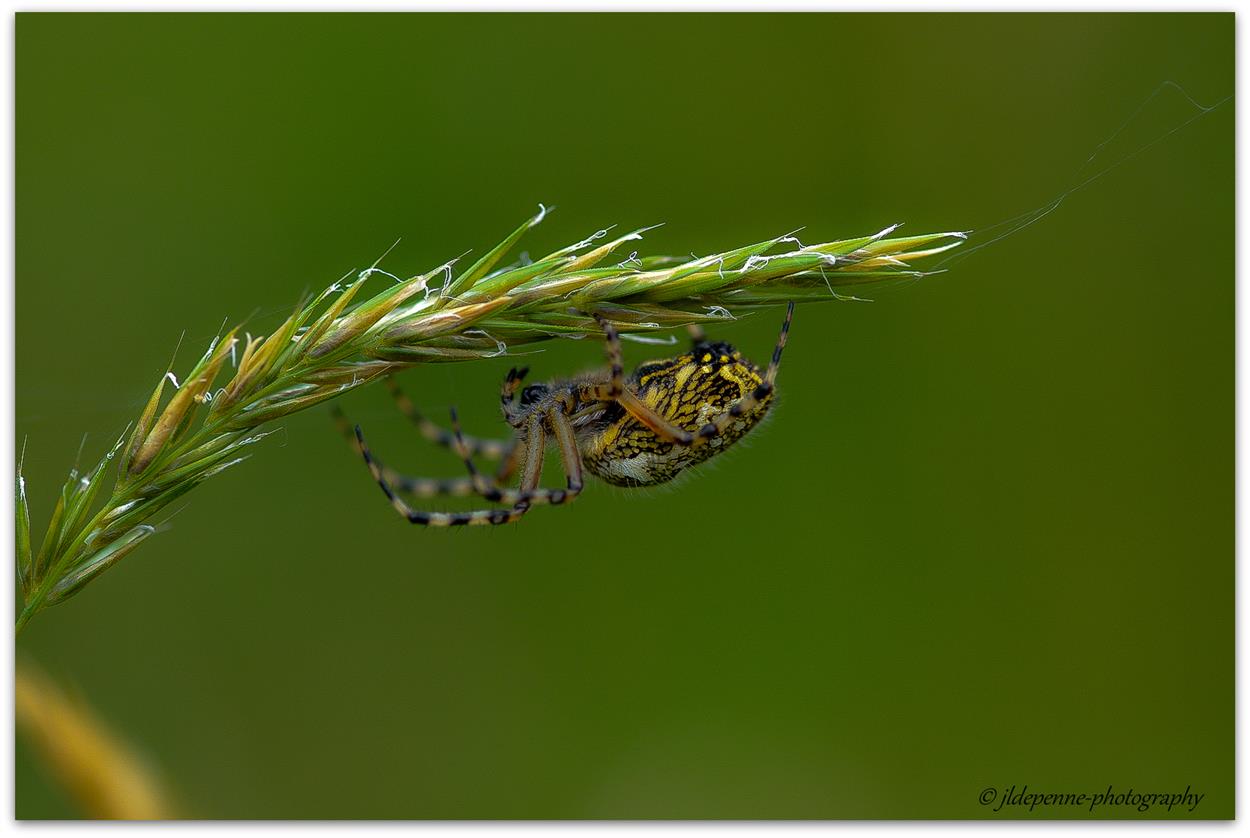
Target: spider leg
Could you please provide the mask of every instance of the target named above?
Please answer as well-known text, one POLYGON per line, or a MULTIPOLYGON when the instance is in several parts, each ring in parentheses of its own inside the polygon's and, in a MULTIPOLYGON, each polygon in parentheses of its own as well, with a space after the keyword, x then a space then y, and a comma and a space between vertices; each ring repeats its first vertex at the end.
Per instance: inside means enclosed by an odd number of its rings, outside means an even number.
POLYGON ((696 439, 693 434, 669 422, 648 406, 627 387, 624 380, 619 336, 613 325, 596 313, 595 318, 605 331, 608 357, 611 368, 611 378, 609 384, 582 384, 577 395, 579 401, 615 401, 636 419, 664 441, 684 445, 692 445, 696 439))
MULTIPOLYGON (((530 507, 528 501, 520 501, 509 509, 501 508, 463 512, 435 512, 413 509, 399 497, 395 489, 386 478, 379 464, 372 456, 360 428, 356 426, 354 430, 362 456, 372 475, 395 510, 411 523, 427 526, 440 527, 505 524, 519 519, 530 507)), ((536 422, 531 424, 531 439, 527 441, 522 481, 522 491, 535 489, 541 474, 543 448, 545 444, 545 436, 540 417, 536 417, 536 422)))
POLYGON ((615 401, 626 392, 623 369, 621 348, 619 336, 615 328, 601 315, 596 312, 593 316, 605 333, 606 342, 605 347, 610 369, 610 379, 607 383, 582 384, 578 391, 578 401, 615 401))
MULTIPOLYGON (((452 434, 423 415, 403 391, 393 377, 387 376, 385 380, 387 388, 399 409, 418 429, 425 438, 443 447, 451 449, 455 446, 452 434)), ((501 460, 508 455, 512 445, 510 441, 466 437, 464 441, 476 456, 484 456, 493 460, 501 460)))
MULTIPOLYGON (((532 485, 526 488, 528 481, 523 478, 521 488, 513 489, 499 486, 497 481, 492 481, 478 471, 467 446, 460 446, 458 451, 465 464, 476 492, 487 500, 515 506, 548 505, 559 505, 572 500, 580 493, 584 485, 581 459, 572 425, 566 416, 558 409, 552 409, 545 414, 555 436, 567 478, 566 489, 550 489, 539 487, 537 477, 532 478, 532 485)), ((527 460, 541 464, 545 447, 545 437, 537 451, 527 444, 527 460)), ((451 418, 453 433, 457 440, 461 439, 459 420, 453 407, 451 418)), ((541 430, 541 417, 536 422, 541 430)))
POLYGON ((701 324, 690 324, 686 327, 691 339, 692 346, 697 346, 706 341, 706 333, 701 324))
POLYGON ((625 389, 622 358, 622 353, 619 335, 614 327, 603 316, 596 313, 594 317, 606 334, 606 351, 610 367, 610 381, 607 392, 608 398, 615 398, 625 389))
POLYGON ((548 501, 553 505, 571 502, 580 494, 584 485, 581 456, 571 422, 565 415, 557 411, 552 411, 549 416, 567 478, 565 493, 560 495, 552 494, 548 501))
POLYGON ((505 419, 514 427, 519 427, 518 422, 520 414, 515 405, 515 393, 529 371, 527 366, 519 369, 514 367, 509 370, 501 390, 501 406, 505 419))
POLYGON ((686 446, 693 444, 696 438, 692 433, 669 422, 647 405, 626 387, 615 399, 631 416, 647 427, 663 441, 686 446))
POLYGON ((703 444, 721 434, 737 418, 753 409, 773 391, 783 351, 786 344, 794 309, 794 302, 789 302, 778 340, 762 382, 750 393, 738 399, 725 411, 711 420, 700 428, 694 444, 703 444))
MULTIPOLYGON (((418 498, 426 498, 440 496, 469 496, 475 493, 475 482, 470 478, 436 479, 410 476, 396 471, 376 459, 372 458, 380 473, 396 491, 418 498)), ((337 406, 332 406, 331 412, 337 426, 353 450, 359 455, 363 454, 359 441, 348 419, 337 406)), ((501 462, 495 474, 495 481, 503 483, 510 478, 518 466, 521 450, 514 445, 501 462)))

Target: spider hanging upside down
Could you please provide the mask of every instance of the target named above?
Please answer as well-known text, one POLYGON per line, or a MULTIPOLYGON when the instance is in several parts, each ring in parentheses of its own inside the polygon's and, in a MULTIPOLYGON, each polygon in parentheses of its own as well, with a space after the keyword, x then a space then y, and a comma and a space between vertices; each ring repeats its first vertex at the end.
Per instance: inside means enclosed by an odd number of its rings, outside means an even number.
POLYGON ((400 408, 428 438, 458 453, 470 473, 467 478, 444 480, 408 477, 390 470, 371 454, 358 425, 351 431, 339 413, 341 425, 394 508, 412 523, 437 527, 504 524, 518 520, 535 505, 558 505, 572 501, 583 489, 583 468, 609 484, 632 487, 661 484, 729 447, 762 420, 772 404, 774 384, 795 306, 790 303, 770 362, 765 373, 726 342, 709 342, 696 330, 692 350, 674 358, 643 363, 626 379, 623 374, 619 336, 609 322, 595 315, 605 334, 610 370, 523 388, 518 405, 515 395, 528 369, 510 369, 501 393, 503 416, 515 431, 512 441, 480 440, 463 436, 453 408, 451 433, 424 418, 388 377, 387 382, 400 408), (475 494, 506 507, 462 512, 432 512, 413 509, 398 495, 402 492, 417 497, 475 494), (555 439, 567 477, 566 489, 551 489, 538 486, 549 437, 555 439), (473 462, 475 454, 502 461, 493 479, 480 473, 473 462), (504 486, 517 470, 521 474, 518 489, 504 486))

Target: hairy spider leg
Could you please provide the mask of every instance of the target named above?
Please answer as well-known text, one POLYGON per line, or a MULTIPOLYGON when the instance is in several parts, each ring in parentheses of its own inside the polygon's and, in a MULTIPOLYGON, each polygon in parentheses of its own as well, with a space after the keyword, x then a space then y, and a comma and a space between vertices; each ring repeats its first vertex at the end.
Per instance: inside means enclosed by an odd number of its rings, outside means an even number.
MULTIPOLYGON (((574 500, 584 487, 582 461, 571 422, 559 407, 553 407, 538 417, 541 426, 543 418, 555 439, 566 475, 566 487, 562 489, 539 488, 535 479, 534 488, 527 491, 523 488, 514 489, 503 487, 480 473, 473 461, 466 445, 459 452, 473 481, 476 493, 488 500, 502 504, 523 505, 560 505, 574 500)), ((545 452, 545 438, 541 449, 534 450, 532 446, 527 446, 526 455, 537 459, 540 464, 545 452)), ((460 433, 460 424, 454 407, 451 413, 452 433, 458 437, 460 433)))
POLYGON ((355 432, 362 456, 373 477, 388 499, 393 508, 403 517, 414 524, 437 527, 499 523, 505 523, 509 520, 514 520, 515 509, 498 509, 451 513, 443 512, 431 512, 413 509, 399 496, 384 474, 378 462, 373 458, 359 426, 355 426, 355 432))
MULTIPOLYGON (((443 447, 450 449, 454 447, 453 434, 423 415, 403 391, 393 377, 387 376, 385 380, 387 388, 394 400, 399 411, 411 421, 425 438, 443 447)), ((510 442, 503 440, 466 437, 463 439, 475 456, 483 456, 493 460, 501 460, 509 454, 514 445, 510 442)))
POLYGON ((506 421, 515 428, 519 427, 520 413, 515 404, 515 394, 528 372, 528 366, 518 369, 514 367, 509 370, 501 390, 501 405, 506 421))
POLYGON ((695 438, 693 434, 669 422, 637 397, 626 385, 624 381, 620 341, 617 331, 611 323, 597 313, 595 317, 606 334, 606 350, 611 368, 611 381, 606 384, 586 384, 579 387, 578 396, 579 401, 595 400, 616 402, 636 419, 664 441, 684 445, 692 444, 695 438))
MULTIPOLYGON (((466 497, 475 494, 475 481, 465 477, 440 479, 410 476, 396 471, 376 459, 372 460, 393 489, 416 498, 427 498, 441 496, 466 497)), ((337 406, 332 406, 331 412, 337 426, 353 450, 359 455, 364 455, 353 427, 345 415, 337 406)), ((496 482, 503 483, 508 481, 518 466, 522 451, 514 445, 499 465, 494 478, 496 482)))
POLYGON ((737 400, 722 413, 701 427, 694 445, 703 444, 723 433, 736 418, 752 410, 773 391, 782 355, 786 344, 794 310, 794 303, 789 301, 783 324, 769 364, 762 382, 750 393, 737 400))
POLYGON ((418 510, 411 507, 400 498, 371 454, 358 425, 355 430, 362 456, 375 480, 397 512, 413 524, 440 527, 507 524, 518 520, 531 509, 534 502, 563 503, 576 496, 582 489, 581 463, 571 425, 557 410, 543 414, 537 413, 528 421, 521 479, 516 501, 512 507, 449 513, 418 510), (538 485, 541 478, 546 441, 545 422, 551 422, 568 476, 568 488, 564 490, 541 489, 538 485))

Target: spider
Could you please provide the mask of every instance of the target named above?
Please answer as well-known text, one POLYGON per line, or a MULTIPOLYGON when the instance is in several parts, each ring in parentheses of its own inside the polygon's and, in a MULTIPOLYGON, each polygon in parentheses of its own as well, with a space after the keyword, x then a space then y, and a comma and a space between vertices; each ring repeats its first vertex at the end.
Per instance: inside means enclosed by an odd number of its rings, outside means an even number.
POLYGON ((437 527, 504 524, 517 521, 536 505, 560 505, 573 501, 583 489, 585 470, 610 484, 628 487, 662 484, 729 447, 761 421, 773 402, 774 384, 795 306, 790 303, 770 362, 762 377, 759 368, 728 343, 708 341, 700 329, 692 329, 692 349, 673 358, 642 363, 627 379, 623 374, 620 341, 615 328, 600 315, 594 315, 605 334, 609 370, 520 388, 528 369, 511 369, 505 378, 501 395, 502 413, 514 432, 512 441, 480 440, 463 435, 454 407, 451 412, 451 432, 424 418, 390 378, 386 381, 401 411, 413 421, 425 437, 459 454, 469 472, 466 478, 443 480, 403 476, 384 466, 369 450, 359 425, 350 430, 342 414, 337 414, 342 428, 393 507, 411 523, 437 527), (417 497, 477 495, 502 507, 461 512, 437 512, 414 509, 400 497, 400 492, 417 497), (550 439, 557 446, 568 481, 563 489, 539 487, 544 457, 550 439), (492 479, 479 471, 474 462, 475 455, 501 461, 492 479), (517 489, 505 486, 516 472, 521 473, 517 489))

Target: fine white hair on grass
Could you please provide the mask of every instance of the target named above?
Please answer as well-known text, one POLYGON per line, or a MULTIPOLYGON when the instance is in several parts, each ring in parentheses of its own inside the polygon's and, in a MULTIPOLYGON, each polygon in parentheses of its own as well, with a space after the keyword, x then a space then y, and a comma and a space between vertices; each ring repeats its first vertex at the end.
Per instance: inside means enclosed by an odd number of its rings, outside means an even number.
POLYGON ((342 285, 355 271, 355 269, 349 269, 333 283, 322 294, 323 297, 342 290, 342 285))
POLYGON ((745 274, 756 268, 765 266, 775 258, 775 256, 771 256, 751 254, 739 270, 739 274, 745 274))
POLYGON ((402 237, 398 238, 387 248, 383 252, 374 262, 369 268, 359 274, 358 281, 362 280, 378 268, 377 267, 398 245, 402 241, 402 237))
POLYGON ((823 264, 818 266, 828 285, 829 282, 828 277, 824 274, 823 270, 825 266, 836 267, 840 264, 840 260, 836 255, 817 252, 815 253, 805 253, 802 251, 796 251, 791 253, 780 254, 780 256, 814 256, 820 260, 823 264))
POLYGON ((873 241, 879 240, 891 234, 902 226, 904 225, 901 221, 896 223, 892 224, 871 237, 873 241))
POLYGON ((112 448, 106 453, 105 458, 107 460, 112 460, 125 441, 133 423, 127 423, 125 428, 112 448))
POLYGON ((712 254, 706 257, 698 257, 691 251, 690 256, 694 260, 689 267, 701 269, 709 267, 714 264, 719 264, 718 275, 721 279, 724 279, 723 269, 724 259, 724 254, 720 253, 712 254))
POLYGON ((824 266, 822 264, 819 268, 820 273, 830 293, 836 300, 839 296, 833 288, 832 284, 824 270, 824 266))
POLYGON ((364 281, 372 274, 377 273, 389 277, 398 284, 407 281, 383 269, 378 268, 375 266, 363 270, 359 272, 357 282, 364 281))
POLYGON ((452 284, 453 276, 453 268, 459 261, 472 252, 472 248, 434 269, 430 274, 440 273, 444 274, 443 284, 437 287, 441 298, 444 290, 452 284))
POLYGON ((621 339, 641 344, 654 345, 671 345, 676 344, 678 340, 676 336, 671 334, 666 337, 661 337, 628 333, 618 335, 621 339))
POLYGON ((793 231, 780 237, 775 240, 778 244, 785 242, 794 243, 801 249, 805 249, 805 245, 798 239, 797 234, 803 231, 806 227, 800 227, 793 231))
POLYGON ((626 236, 622 237, 622 241, 642 240, 644 233, 657 229, 664 226, 666 222, 660 222, 643 228, 641 228, 632 232, 626 236))
POLYGON ((472 252, 471 247, 458 256, 452 259, 435 269, 435 272, 444 272, 449 280, 450 280, 452 269, 459 261, 472 252))
POLYGON ((506 343, 493 336, 484 330, 480 329, 469 329, 463 333, 467 335, 480 335, 492 341, 496 344, 496 351, 492 353, 488 353, 485 357, 500 357, 506 355, 508 347, 506 343))
POLYGON ((638 257, 638 251, 634 249, 626 259, 621 262, 617 263, 617 267, 624 269, 632 264, 637 268, 640 269, 643 263, 641 261, 638 257))
POLYGON ((571 251, 579 250, 590 246, 595 242, 607 236, 609 232, 618 225, 613 224, 606 228, 600 229, 588 237, 565 249, 571 251))
POLYGON ((181 385, 172 371, 167 371, 165 374, 165 378, 167 378, 173 385, 175 389, 180 389, 181 385))

